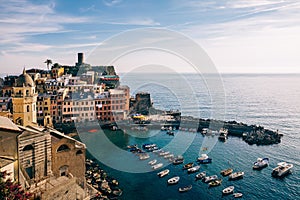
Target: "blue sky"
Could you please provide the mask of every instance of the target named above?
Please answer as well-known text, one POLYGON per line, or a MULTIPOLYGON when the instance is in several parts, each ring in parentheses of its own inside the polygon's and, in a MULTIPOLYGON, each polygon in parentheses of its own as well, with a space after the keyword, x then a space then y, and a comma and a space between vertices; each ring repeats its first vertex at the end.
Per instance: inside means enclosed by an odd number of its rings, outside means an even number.
POLYGON ((300 73, 300 2, 296 0, 179 0, 153 1, 121 0, 92 0, 88 1, 60 0, 49 1, 35 0, 14 0, 8 1, 0 0, 0 65, 0 74, 7 73, 20 73, 23 67, 29 68, 36 67, 46 68, 44 62, 48 57, 57 63, 73 65, 77 58, 77 52, 84 52, 87 56, 104 40, 124 31, 146 27, 164 28, 182 33, 192 39, 204 49, 215 64, 219 72, 226 73, 300 73))

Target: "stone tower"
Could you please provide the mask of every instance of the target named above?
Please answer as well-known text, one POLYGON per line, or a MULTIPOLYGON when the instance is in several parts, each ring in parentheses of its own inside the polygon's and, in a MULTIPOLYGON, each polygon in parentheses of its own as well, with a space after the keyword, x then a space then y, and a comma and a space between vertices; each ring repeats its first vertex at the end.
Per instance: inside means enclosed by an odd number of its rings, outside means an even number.
POLYGON ((24 126, 35 124, 36 124, 37 120, 36 119, 36 109, 37 95, 34 82, 31 77, 27 74, 26 75, 25 67, 23 71, 23 72, 18 78, 13 88, 12 100, 13 106, 13 121, 17 124, 24 126))

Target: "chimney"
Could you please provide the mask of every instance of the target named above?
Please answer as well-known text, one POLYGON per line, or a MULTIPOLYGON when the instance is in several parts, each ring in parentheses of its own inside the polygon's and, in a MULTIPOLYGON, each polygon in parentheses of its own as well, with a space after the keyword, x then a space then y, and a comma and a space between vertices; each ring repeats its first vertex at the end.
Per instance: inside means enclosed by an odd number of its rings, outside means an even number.
POLYGON ((78 64, 80 65, 84 63, 84 54, 82 53, 78 53, 78 64))

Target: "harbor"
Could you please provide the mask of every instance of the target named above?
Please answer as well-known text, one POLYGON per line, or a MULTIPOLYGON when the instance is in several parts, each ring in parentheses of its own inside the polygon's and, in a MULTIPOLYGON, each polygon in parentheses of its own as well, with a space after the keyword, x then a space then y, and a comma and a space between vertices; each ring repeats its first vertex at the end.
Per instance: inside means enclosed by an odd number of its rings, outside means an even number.
MULTIPOLYGON (((132 131, 142 135, 153 135, 149 138, 137 138, 121 132, 108 130, 104 132, 114 143, 124 150, 129 152, 132 158, 136 161, 131 165, 144 165, 149 171, 148 173, 134 174, 113 170, 104 166, 102 168, 112 172, 113 176, 117 177, 123 192, 122 196, 117 197, 121 199, 128 199, 134 193, 136 197, 142 197, 150 192, 147 188, 143 187, 143 183, 156 183, 150 187, 155 190, 160 190, 170 195, 168 196, 158 193, 165 198, 172 197, 176 199, 182 195, 186 198, 193 198, 200 193, 207 198, 212 198, 214 199, 223 197, 222 190, 232 185, 235 187, 234 192, 229 195, 225 195, 224 198, 232 198, 234 193, 243 193, 243 198, 260 196, 264 196, 264 193, 257 194, 249 190, 248 184, 253 185, 254 182, 261 187, 258 191, 263 190, 266 181, 273 184, 280 184, 281 180, 272 176, 272 171, 280 161, 271 156, 269 166, 259 171, 253 169, 253 165, 259 156, 263 157, 264 152, 258 152, 259 146, 253 145, 245 149, 242 138, 234 138, 230 139, 225 143, 217 140, 217 143, 211 152, 202 151, 202 154, 206 154, 211 159, 211 163, 205 164, 201 164, 198 159, 206 156, 199 154, 204 137, 200 134, 196 134, 188 131, 174 130, 175 137, 180 135, 186 138, 188 137, 195 136, 193 143, 181 157, 177 153, 175 149, 170 149, 166 148, 166 144, 170 143, 174 137, 167 135, 166 131, 156 130, 150 130, 146 132, 132 131), (209 181, 205 183, 199 179, 195 176, 204 171, 206 172, 206 177, 216 175, 215 181, 209 185, 209 181), (244 172, 243 177, 232 180, 228 176, 236 172, 244 172), (181 179, 174 185, 168 186, 168 180, 177 176, 181 179), (199 171, 194 173, 189 173, 188 170, 196 166, 200 166, 199 171), (221 175, 221 171, 229 168, 234 169, 223 176, 221 175), (189 163, 194 163, 185 170, 183 170, 183 166, 189 163), (192 188, 180 193, 179 189, 189 188, 191 184, 192 188), (172 164, 177 159, 184 161, 179 164, 172 164), (164 156, 174 154, 173 160, 164 156), (165 173, 160 179, 159 173, 165 173), (143 157, 147 155, 145 159, 140 159, 140 155, 143 157), (252 152, 250 156, 247 152, 252 152), (247 159, 243 159, 247 155, 247 159)), ((284 177, 284 180, 294 179, 295 175, 292 174, 284 177)), ((159 198, 156 194, 151 193, 154 197, 159 198)), ((274 147, 270 146, 271 150, 274 147)))

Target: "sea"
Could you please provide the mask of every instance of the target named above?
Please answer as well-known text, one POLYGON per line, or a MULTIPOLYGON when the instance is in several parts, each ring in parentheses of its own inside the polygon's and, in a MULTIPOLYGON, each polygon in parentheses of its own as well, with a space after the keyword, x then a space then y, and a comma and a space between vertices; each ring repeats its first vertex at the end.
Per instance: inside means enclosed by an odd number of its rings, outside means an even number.
POLYGON ((119 199, 133 200, 138 199, 161 199, 165 200, 186 199, 233 199, 232 195, 222 196, 222 189, 231 185, 235 186, 235 192, 243 192, 243 199, 289 199, 293 200, 300 199, 300 92, 300 74, 222 74, 218 75, 204 74, 177 74, 141 73, 137 74, 125 73, 121 75, 121 84, 129 86, 133 96, 139 92, 147 92, 151 94, 152 101, 155 108, 166 110, 178 110, 185 116, 192 116, 197 118, 226 120, 258 125, 284 134, 281 143, 267 146, 248 145, 239 137, 229 137, 226 142, 218 141, 216 136, 205 137, 198 133, 188 130, 176 130, 173 137, 160 130, 133 130, 129 128, 122 131, 104 131, 99 129, 96 133, 80 132, 80 138, 86 144, 88 149, 110 176, 118 180, 123 193, 119 199), (146 160, 141 160, 127 149, 128 145, 136 144, 140 146, 147 143, 155 143, 165 151, 169 151, 175 155, 183 155, 185 163, 192 162, 196 163, 197 157, 204 153, 208 154, 213 159, 211 164, 201 165, 200 171, 206 171, 207 175, 217 175, 223 179, 221 186, 209 188, 207 184, 195 179, 195 174, 189 174, 182 169, 182 165, 172 165, 166 159, 149 152, 150 158, 146 160), (283 178, 275 178, 271 176, 272 169, 276 167, 278 163, 283 161, 292 163, 294 167, 291 174, 283 178), (232 168, 236 171, 241 171, 245 172, 244 179, 229 182, 228 177, 221 177, 220 171, 227 168, 232 168), (270 162, 269 166, 259 171, 255 171, 251 168, 258 157, 269 158, 270 162), (162 168, 154 171, 148 163, 152 159, 156 159, 164 164, 162 168), (178 185, 167 186, 167 180, 174 176, 181 176, 178 185), (158 177, 156 173, 164 169, 170 169, 170 174, 162 178, 158 177), (185 193, 179 193, 177 188, 192 185, 192 189, 185 193))

